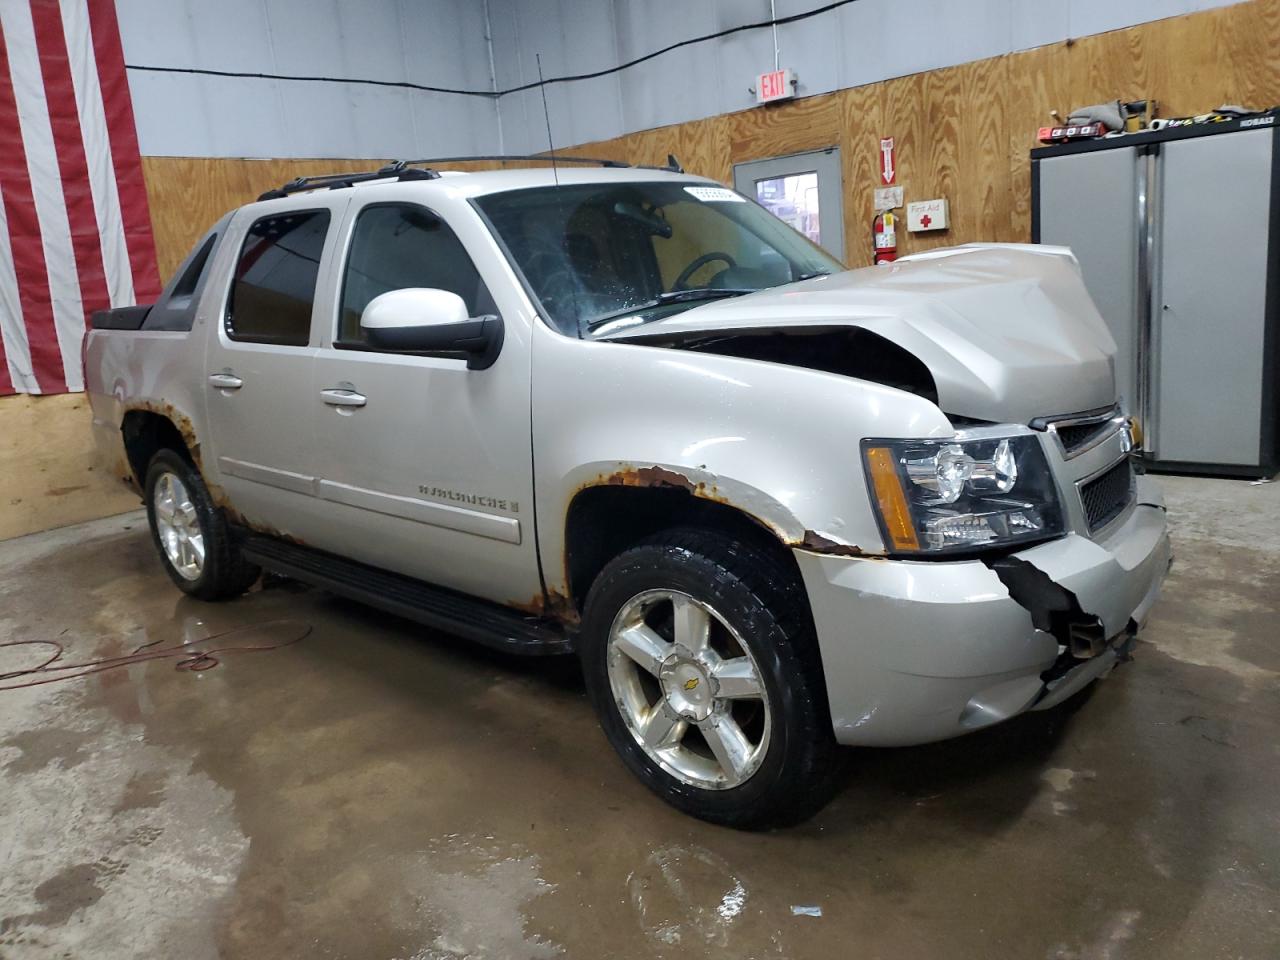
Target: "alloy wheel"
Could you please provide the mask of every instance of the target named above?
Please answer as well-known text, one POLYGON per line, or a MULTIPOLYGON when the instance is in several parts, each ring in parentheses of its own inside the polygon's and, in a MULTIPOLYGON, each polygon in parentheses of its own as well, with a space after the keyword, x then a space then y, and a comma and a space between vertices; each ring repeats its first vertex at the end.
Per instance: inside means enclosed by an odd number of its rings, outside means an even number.
POLYGON ((203 572, 205 559, 205 540, 191 496, 181 479, 173 473, 165 471, 155 483, 152 504, 159 541, 171 565, 187 581, 197 581, 203 572))
POLYGON ((767 690, 756 661, 736 630, 711 606, 680 591, 661 589, 642 592, 626 603, 614 619, 608 638, 607 668, 614 699, 626 727, 648 757, 680 782, 703 789, 729 789, 745 783, 759 768, 767 752, 771 724, 767 690))

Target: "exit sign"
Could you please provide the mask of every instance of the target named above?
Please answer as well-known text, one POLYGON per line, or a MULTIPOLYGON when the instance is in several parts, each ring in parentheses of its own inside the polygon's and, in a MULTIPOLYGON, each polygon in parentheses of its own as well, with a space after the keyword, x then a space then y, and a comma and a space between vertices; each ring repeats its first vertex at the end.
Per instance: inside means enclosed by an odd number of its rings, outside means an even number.
POLYGON ((792 70, 784 68, 760 74, 757 79, 756 91, 757 95, 757 102, 761 104, 793 97, 794 91, 792 70))

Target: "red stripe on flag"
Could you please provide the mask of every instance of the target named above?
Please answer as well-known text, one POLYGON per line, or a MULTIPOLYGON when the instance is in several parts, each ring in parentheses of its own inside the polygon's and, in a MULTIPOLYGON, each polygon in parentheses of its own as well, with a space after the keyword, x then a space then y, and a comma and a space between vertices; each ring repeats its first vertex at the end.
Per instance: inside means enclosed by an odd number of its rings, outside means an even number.
POLYGON ((8 395, 16 393, 9 374, 6 355, 3 340, 0 340, 0 396, 8 395))
POLYGON ((85 318, 93 312, 110 306, 99 230, 90 183, 88 166, 58 0, 33 0, 31 6, 36 40, 65 201, 85 318))
POLYGON ((39 219, 37 214, 12 84, 12 77, 5 39, 0 30, 0 188, 3 198, 22 314, 21 320, 26 329, 33 370, 42 393, 67 392, 62 357, 57 337, 39 219))
POLYGON ((125 236, 132 271, 136 302, 145 303, 155 300, 161 289, 156 262, 153 234, 123 54, 116 15, 114 0, 87 0, 90 28, 105 109, 108 133, 118 188, 125 236))

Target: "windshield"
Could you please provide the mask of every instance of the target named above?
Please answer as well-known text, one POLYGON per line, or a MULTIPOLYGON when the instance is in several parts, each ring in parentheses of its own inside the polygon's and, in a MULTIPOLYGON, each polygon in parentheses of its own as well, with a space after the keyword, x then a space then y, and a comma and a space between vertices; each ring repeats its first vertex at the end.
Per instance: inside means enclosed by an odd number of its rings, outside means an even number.
POLYGON ((505 244, 553 324, 566 335, 584 337, 666 316, 710 300, 747 293, 841 270, 839 262, 758 205, 723 187, 685 182, 572 185, 534 188, 483 196, 475 201, 505 244))

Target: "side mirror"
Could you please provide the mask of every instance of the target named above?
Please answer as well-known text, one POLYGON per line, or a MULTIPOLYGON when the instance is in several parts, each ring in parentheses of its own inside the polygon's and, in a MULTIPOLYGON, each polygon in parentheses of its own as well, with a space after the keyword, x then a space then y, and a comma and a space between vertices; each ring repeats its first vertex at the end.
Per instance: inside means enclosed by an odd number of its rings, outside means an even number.
POLYGON ((463 299, 453 292, 431 288, 406 288, 381 294, 368 303, 361 316, 360 325, 370 345, 381 350, 421 352, 453 352, 466 354, 468 369, 485 369, 496 361, 503 342, 503 323, 499 316, 470 317, 463 299))

